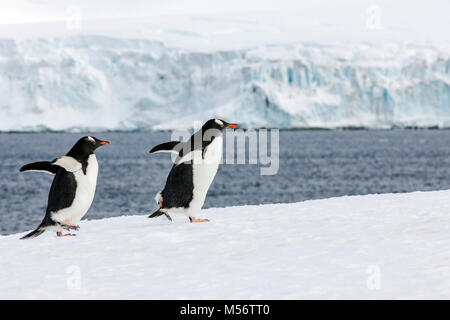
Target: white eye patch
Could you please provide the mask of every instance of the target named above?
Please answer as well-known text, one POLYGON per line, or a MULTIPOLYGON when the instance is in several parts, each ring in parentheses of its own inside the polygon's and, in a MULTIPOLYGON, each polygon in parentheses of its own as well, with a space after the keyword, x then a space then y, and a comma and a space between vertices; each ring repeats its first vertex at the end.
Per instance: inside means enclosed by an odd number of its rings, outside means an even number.
POLYGON ((215 119, 215 121, 218 125, 223 126, 223 122, 220 120, 219 119, 215 119))
POLYGON ((87 139, 88 140, 95 143, 95 140, 90 136, 88 136, 87 139))

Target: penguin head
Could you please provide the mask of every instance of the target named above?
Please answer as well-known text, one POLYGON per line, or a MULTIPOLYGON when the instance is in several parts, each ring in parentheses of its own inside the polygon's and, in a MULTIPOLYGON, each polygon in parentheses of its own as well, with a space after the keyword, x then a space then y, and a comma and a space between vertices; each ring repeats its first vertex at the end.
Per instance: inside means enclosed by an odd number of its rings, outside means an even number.
POLYGON ((110 143, 107 141, 103 141, 91 136, 85 136, 78 140, 77 142, 72 148, 69 152, 68 155, 72 156, 75 158, 82 156, 85 156, 94 153, 95 150, 99 147, 104 145, 108 145, 110 143))
POLYGON ((202 141, 211 141, 215 138, 221 136, 223 132, 226 128, 235 128, 238 126, 235 124, 229 123, 223 120, 219 119, 210 119, 204 124, 199 132, 202 136, 202 141))
POLYGON ((219 119, 210 119, 203 125, 202 130, 203 131, 205 131, 211 129, 216 129, 222 131, 228 128, 236 128, 237 126, 237 124, 229 123, 223 120, 219 119))

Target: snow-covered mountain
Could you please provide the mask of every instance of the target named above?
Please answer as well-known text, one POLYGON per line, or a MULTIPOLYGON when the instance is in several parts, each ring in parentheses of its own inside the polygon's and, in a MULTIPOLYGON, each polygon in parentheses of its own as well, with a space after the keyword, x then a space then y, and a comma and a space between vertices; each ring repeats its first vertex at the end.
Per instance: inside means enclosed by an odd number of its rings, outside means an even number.
POLYGON ((168 129, 193 126, 193 121, 217 116, 251 127, 301 128, 320 127, 326 128, 349 127, 383 128, 413 126, 426 127, 432 126, 450 127, 450 49, 444 46, 416 45, 394 42, 382 45, 348 43, 339 45, 328 45, 309 43, 286 45, 263 45, 225 51, 208 51, 171 48, 158 41, 117 38, 102 36, 81 35, 66 37, 19 39, 0 39, 0 131, 79 130, 117 130, 168 129))

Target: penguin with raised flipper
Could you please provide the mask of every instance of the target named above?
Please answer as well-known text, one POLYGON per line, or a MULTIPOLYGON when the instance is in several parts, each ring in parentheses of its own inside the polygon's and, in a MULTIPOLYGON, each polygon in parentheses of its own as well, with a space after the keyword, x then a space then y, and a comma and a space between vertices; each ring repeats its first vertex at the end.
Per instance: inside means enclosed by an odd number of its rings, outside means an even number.
POLYGON ((206 122, 199 131, 195 132, 188 141, 184 142, 176 141, 172 141, 158 145, 151 149, 149 153, 166 152, 174 152, 177 156, 175 162, 167 178, 165 186, 156 196, 155 199, 158 204, 159 209, 149 216, 150 219, 164 214, 170 220, 169 212, 177 212, 182 213, 188 216, 191 222, 205 222, 209 220, 205 219, 198 219, 194 216, 202 208, 209 188, 217 172, 222 156, 222 132, 227 128, 237 128, 236 124, 229 123, 220 119, 211 119, 206 122))
POLYGON ((58 157, 52 161, 43 161, 31 163, 23 166, 20 170, 21 172, 32 171, 44 172, 55 175, 49 194, 47 207, 45 217, 39 226, 35 230, 20 238, 24 239, 36 237, 47 231, 56 231, 58 236, 74 236, 75 234, 63 234, 63 230, 79 230, 78 223, 87 212, 91 205, 94 198, 96 188, 98 172, 98 164, 94 151, 99 147, 110 143, 90 136, 87 136, 80 139, 65 156, 58 157))

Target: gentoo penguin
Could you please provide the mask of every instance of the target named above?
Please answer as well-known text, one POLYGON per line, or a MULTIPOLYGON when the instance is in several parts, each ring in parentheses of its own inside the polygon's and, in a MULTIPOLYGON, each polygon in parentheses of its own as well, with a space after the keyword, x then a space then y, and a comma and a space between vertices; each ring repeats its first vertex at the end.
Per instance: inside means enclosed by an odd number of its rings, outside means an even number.
POLYGON ((52 161, 43 161, 31 163, 24 166, 20 169, 21 172, 28 171, 40 171, 55 175, 49 194, 47 207, 45 216, 38 228, 20 239, 36 237, 49 230, 57 231, 57 236, 74 236, 74 234, 62 234, 63 229, 68 230, 79 230, 78 223, 88 210, 92 203, 96 189, 98 170, 98 164, 94 151, 100 146, 109 144, 109 142, 100 140, 89 136, 80 139, 65 156, 58 157, 52 161))
POLYGON ((231 124, 219 119, 211 119, 206 122, 201 129, 193 134, 187 142, 173 141, 158 145, 151 149, 149 153, 166 152, 172 152, 178 155, 167 179, 164 189, 157 194, 155 199, 159 206, 158 210, 149 216, 149 218, 157 217, 164 214, 170 220, 172 220, 167 212, 176 212, 183 213, 188 216, 191 222, 205 222, 209 220, 205 219, 198 219, 194 216, 203 206, 207 192, 216 174, 222 155, 222 133, 225 128, 236 128, 237 124, 231 124))

